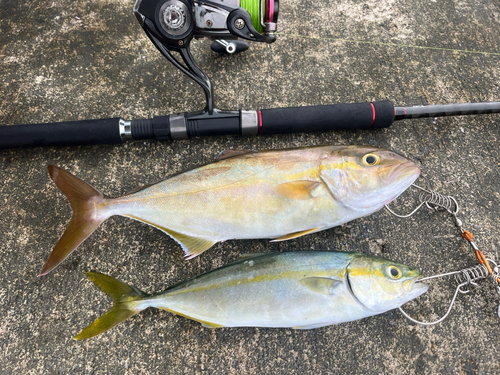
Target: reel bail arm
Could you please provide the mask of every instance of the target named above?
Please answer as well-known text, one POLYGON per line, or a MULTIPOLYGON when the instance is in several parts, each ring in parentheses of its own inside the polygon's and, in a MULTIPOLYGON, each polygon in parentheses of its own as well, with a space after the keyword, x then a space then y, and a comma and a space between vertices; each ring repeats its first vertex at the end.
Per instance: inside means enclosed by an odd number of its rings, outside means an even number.
MULTIPOLYGON (((225 47, 226 51, 233 54, 236 50, 236 44, 226 42, 224 38, 234 39, 238 37, 252 41, 272 43, 277 39, 274 33, 275 27, 264 23, 261 27, 262 34, 252 25, 252 16, 247 9, 239 7, 241 1, 236 1, 234 5, 229 5, 222 0, 137 0, 134 6, 134 12, 145 33, 157 48, 171 63, 203 88, 206 99, 206 105, 203 111, 209 115, 218 117, 219 111, 215 111, 212 85, 209 78, 196 63, 190 51, 191 38, 210 37, 225 47), (184 64, 180 63, 171 53, 178 52, 184 64)), ((273 7, 272 17, 277 19, 277 12, 274 14, 274 4, 278 0, 267 0, 269 6, 265 10, 261 0, 259 12, 253 16, 263 20, 263 12, 270 11, 271 3, 273 7)))
POLYGON ((500 113, 500 102, 435 105, 412 107, 396 107, 389 101, 384 101, 254 110, 237 110, 225 111, 217 109, 214 104, 213 87, 209 78, 196 63, 189 48, 192 38, 208 37, 216 41, 215 46, 220 47, 229 53, 241 51, 244 47, 237 38, 253 41, 270 43, 274 42, 279 8, 279 0, 236 0, 229 2, 222 0, 135 0, 134 13, 149 38, 162 54, 177 68, 201 86, 206 98, 205 108, 201 111, 160 116, 156 116, 151 119, 125 120, 119 118, 19 125, 0 126, 0 149, 24 147, 73 146, 78 145, 117 144, 129 140, 155 139, 160 140, 177 140, 203 136, 234 135, 247 136, 340 130, 372 129, 389 127, 394 121, 413 118, 467 115, 489 113, 500 113), (180 61, 173 56, 173 52, 180 54, 180 61))

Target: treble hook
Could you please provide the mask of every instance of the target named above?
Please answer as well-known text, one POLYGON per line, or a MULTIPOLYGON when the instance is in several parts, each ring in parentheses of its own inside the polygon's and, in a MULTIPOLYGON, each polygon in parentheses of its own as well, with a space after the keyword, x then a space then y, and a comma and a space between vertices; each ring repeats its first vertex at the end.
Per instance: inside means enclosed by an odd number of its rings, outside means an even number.
MULTIPOLYGON (((400 307, 398 308, 404 316, 411 321, 418 324, 427 326, 436 324, 442 322, 450 313, 459 292, 462 294, 466 294, 470 292, 470 290, 463 290, 462 287, 469 285, 478 286, 476 281, 492 277, 496 282, 497 280, 498 274, 494 274, 490 275, 487 268, 484 264, 480 264, 480 265, 457 271, 421 278, 415 282, 422 282, 431 279, 454 275, 456 280, 459 284, 456 289, 449 307, 444 316, 433 322, 425 322, 419 321, 411 317, 400 307)), ((488 259, 489 262, 495 265, 495 271, 498 273, 498 266, 492 259, 488 259)), ((497 282, 497 291, 500 296, 500 286, 497 282)), ((500 306, 499 304, 498 315, 500 318, 500 306)))

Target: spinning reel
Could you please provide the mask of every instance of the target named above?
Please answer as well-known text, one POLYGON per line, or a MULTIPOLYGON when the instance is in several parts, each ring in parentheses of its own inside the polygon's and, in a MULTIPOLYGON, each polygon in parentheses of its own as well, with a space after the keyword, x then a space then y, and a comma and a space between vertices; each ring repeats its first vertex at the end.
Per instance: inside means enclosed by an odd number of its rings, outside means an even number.
POLYGON ((203 88, 206 98, 206 106, 202 111, 156 116, 150 119, 127 120, 116 118, 35 124, 0 126, 0 149, 23 147, 60 146, 102 144, 115 144, 130 140, 156 139, 161 140, 177 140, 206 136, 229 135, 256 136, 261 135, 339 130, 370 129, 387 127, 397 120, 416 118, 500 113, 500 102, 465 103, 408 107, 396 107, 389 101, 381 101, 343 104, 250 110, 221 110, 214 107, 212 86, 210 80, 195 62, 190 50, 190 44, 193 38, 207 37, 213 39, 212 50, 229 54, 247 50, 248 44, 243 40, 271 43, 276 40, 275 34, 278 15, 279 0, 136 0, 133 10, 141 25, 152 42, 169 61, 203 88), (171 52, 180 53, 181 60, 175 59, 171 52))
POLYGON ((251 41, 271 43, 276 40, 275 32, 278 15, 278 0, 219 0, 137 0, 134 7, 134 12, 145 32, 152 42, 171 63, 199 84, 204 90, 207 103, 203 114, 214 115, 214 110, 212 86, 209 79, 196 64, 190 51, 190 43, 193 38, 207 37, 216 40, 211 49, 217 52, 225 52, 230 54, 248 49, 248 43, 235 39, 240 38, 251 41), (173 50, 179 53, 185 65, 181 64, 172 54, 173 50))

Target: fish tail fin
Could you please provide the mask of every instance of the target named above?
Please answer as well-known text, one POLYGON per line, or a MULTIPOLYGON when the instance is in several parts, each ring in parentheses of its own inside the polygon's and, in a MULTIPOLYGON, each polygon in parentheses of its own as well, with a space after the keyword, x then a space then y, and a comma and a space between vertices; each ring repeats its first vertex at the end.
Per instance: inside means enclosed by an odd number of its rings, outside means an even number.
POLYGON ((74 340, 80 340, 90 338, 100 334, 125 320, 130 317, 138 313, 148 306, 141 307, 136 303, 149 295, 137 289, 110 276, 95 272, 85 272, 86 276, 103 291, 109 295, 113 300, 114 304, 108 311, 80 332, 78 335, 74 336, 74 340))
POLYGON ((40 276, 45 275, 52 270, 58 265, 90 235, 97 227, 110 216, 96 211, 96 203, 101 203, 108 198, 91 186, 70 173, 56 166, 51 165, 47 168, 52 179, 61 191, 67 196, 73 210, 73 215, 69 225, 60 239, 52 251, 41 271, 40 276))

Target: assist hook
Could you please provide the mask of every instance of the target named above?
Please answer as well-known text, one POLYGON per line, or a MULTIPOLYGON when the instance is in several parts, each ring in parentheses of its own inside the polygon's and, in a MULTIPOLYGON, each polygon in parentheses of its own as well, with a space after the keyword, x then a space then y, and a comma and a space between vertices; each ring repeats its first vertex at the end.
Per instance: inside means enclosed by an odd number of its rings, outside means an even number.
POLYGON ((453 215, 456 221, 458 221, 457 225, 461 227, 461 222, 456 216, 459 211, 459 207, 458 203, 455 198, 451 196, 447 196, 428 189, 423 188, 415 184, 410 185, 420 190, 419 198, 420 204, 412 211, 408 214, 404 215, 397 214, 389 208, 388 204, 385 205, 385 208, 392 214, 400 218, 407 218, 411 216, 417 212, 422 206, 426 205, 427 208, 432 209, 436 211, 446 211, 453 215))
MULTIPOLYGON (((494 265, 493 271, 490 275, 488 268, 483 264, 457 271, 431 276, 417 280, 416 282, 422 282, 427 280, 450 276, 454 276, 456 281, 458 284, 448 309, 446 313, 442 317, 435 321, 431 322, 427 322, 419 321, 411 317, 400 307, 398 308, 404 316, 411 321, 417 324, 429 326, 437 324, 443 321, 450 313, 457 297, 458 293, 465 294, 469 293, 471 291, 461 289, 467 285, 478 286, 477 281, 489 278, 493 279, 496 284, 496 288, 500 297, 500 275, 499 268, 496 262, 490 259, 486 259, 489 263, 494 265)), ((497 313, 500 319, 500 303, 497 313)))
MULTIPOLYGON (((477 246, 473 240, 473 234, 462 227, 462 222, 457 216, 459 209, 458 201, 453 196, 447 196, 425 188, 413 184, 411 185, 421 191, 419 198, 420 204, 412 211, 406 215, 397 214, 386 205, 385 208, 392 214, 400 218, 406 218, 411 216, 417 212, 421 207, 425 205, 430 209, 437 211, 446 211, 454 217, 455 224, 460 231, 463 238, 469 242, 479 263, 479 265, 457 271, 431 276, 417 280, 416 282, 421 282, 442 277, 455 275, 455 279, 458 284, 449 307, 444 316, 433 322, 424 322, 418 321, 412 318, 399 307, 402 314, 412 322, 423 325, 433 325, 441 322, 448 316, 459 293, 466 294, 471 290, 461 289, 468 285, 478 286, 477 281, 488 278, 492 278, 496 284, 497 293, 500 295, 500 273, 498 265, 495 261, 486 258, 482 252, 477 246), (495 265, 492 268, 491 264, 495 265)), ((500 318, 500 304, 497 313, 500 318)))

